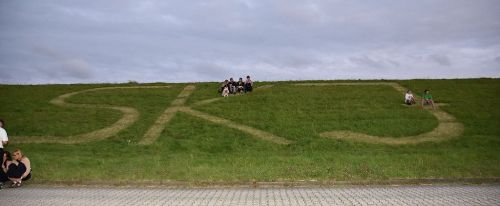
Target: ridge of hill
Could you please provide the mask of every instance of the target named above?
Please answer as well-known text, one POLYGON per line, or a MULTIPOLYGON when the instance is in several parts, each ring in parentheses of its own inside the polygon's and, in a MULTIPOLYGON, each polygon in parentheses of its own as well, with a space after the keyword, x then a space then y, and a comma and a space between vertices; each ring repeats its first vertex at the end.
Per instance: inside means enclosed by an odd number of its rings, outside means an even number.
POLYGON ((4 118, 11 142, 5 149, 22 148, 32 161, 35 179, 39 181, 123 181, 128 180, 151 181, 224 181, 228 182, 249 181, 296 181, 300 180, 343 181, 378 181, 391 179, 464 178, 498 178, 500 174, 500 110, 498 106, 500 99, 496 93, 500 88, 500 79, 456 79, 448 80, 348 81, 256 82, 254 92, 222 98, 216 93, 219 83, 167 84, 29 85, 0 85, 0 118, 4 118), (423 109, 418 106, 404 106, 402 102, 405 88, 417 94, 429 88, 439 106, 437 110, 423 109))

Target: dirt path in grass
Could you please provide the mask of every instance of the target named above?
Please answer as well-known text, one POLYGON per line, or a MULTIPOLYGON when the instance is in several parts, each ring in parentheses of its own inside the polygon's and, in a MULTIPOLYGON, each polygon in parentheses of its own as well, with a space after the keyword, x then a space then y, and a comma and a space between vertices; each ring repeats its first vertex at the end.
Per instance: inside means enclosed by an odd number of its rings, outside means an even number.
MULTIPOLYGON (((182 112, 220 125, 225 126, 242 131, 251 135, 256 138, 272 142, 278 144, 287 144, 291 143, 291 141, 273 134, 254 128, 248 126, 235 123, 233 121, 198 111, 194 110, 187 106, 184 106, 186 100, 189 96, 195 89, 195 85, 189 85, 180 93, 176 100, 172 101, 171 107, 167 108, 164 112, 147 132, 139 143, 142 144, 150 144, 154 142, 161 134, 165 129, 168 123, 177 112, 182 112)), ((206 100, 203 100, 192 105, 201 105, 211 103, 225 98, 219 97, 206 100)))
POLYGON ((169 106, 160 117, 156 121, 145 134, 141 140, 140 140, 139 144, 150 144, 154 142, 161 134, 165 129, 168 123, 179 110, 179 107, 183 105, 195 89, 196 88, 193 84, 188 86, 187 85, 172 103, 170 108, 169 106))
MULTIPOLYGON (((217 97, 215 98, 213 98, 199 101, 192 104, 193 107, 204 105, 219 101, 225 98, 217 97)), ((261 90, 271 88, 275 85, 262 85, 264 86, 257 87, 256 90, 261 90)), ((237 96, 240 94, 235 95, 237 96)))
MULTIPOLYGON (((425 142, 437 142, 460 136, 463 132, 464 128, 462 123, 458 122, 453 116, 442 110, 437 107, 434 109, 425 109, 428 111, 438 120, 438 125, 436 128, 429 132, 418 135, 401 137, 383 137, 348 131, 333 131, 320 133, 320 137, 324 137, 338 139, 345 139, 373 143, 381 143, 394 145, 411 144, 415 144, 425 142)), ((297 86, 325 86, 348 85, 384 85, 393 87, 394 89, 403 94, 408 90, 399 84, 391 82, 369 82, 367 83, 312 83, 294 84, 297 86)), ((445 106, 448 104, 439 104, 439 106, 445 106)))
POLYGON ((102 105, 94 104, 85 104, 69 103, 65 101, 72 96, 79 94, 90 92, 106 90, 125 89, 140 89, 163 88, 169 88, 172 86, 134 86, 132 87, 111 87, 97 88, 85 90, 64 94, 53 99, 49 102, 55 105, 63 107, 89 108, 110 109, 119 111, 124 114, 120 119, 110 126, 97 130, 82 134, 67 136, 12 136, 10 141, 17 143, 52 143, 71 144, 82 143, 101 140, 108 138, 117 134, 117 133, 133 124, 139 118, 139 113, 135 108, 123 106, 102 105))
MULTIPOLYGON (((59 136, 12 136, 12 142, 19 143, 54 143, 71 144, 82 143, 101 140, 111 137, 130 126, 138 119, 139 113, 135 108, 123 106, 104 105, 92 104, 79 104, 65 102, 69 97, 83 93, 96 91, 118 89, 135 89, 168 88, 172 86, 139 86, 135 87, 109 87, 84 90, 65 94, 52 99, 50 103, 63 107, 89 108, 112 109, 122 112, 124 116, 108 127, 82 134, 63 137, 59 136)), ((290 144, 294 142, 277 135, 241 124, 236 123, 229 120, 195 110, 188 106, 185 106, 185 102, 196 88, 194 85, 187 85, 144 135, 139 143, 145 145, 153 143, 161 134, 165 129, 171 119, 177 112, 181 112, 224 126, 242 131, 251 135, 256 138, 279 144, 290 144)), ((339 139, 346 139, 374 143, 380 143, 396 145, 405 144, 415 144, 423 142, 434 142, 441 141, 459 136, 463 133, 463 125, 452 116, 438 107, 436 110, 428 110, 438 121, 438 126, 433 130, 424 134, 395 138, 397 137, 382 137, 348 131, 333 131, 320 133, 320 136, 325 137, 339 139)), ((368 83, 313 83, 293 84, 297 86, 326 86, 345 85, 349 86, 358 85, 383 85, 390 86, 399 92, 404 93, 407 89, 396 83, 392 82, 370 82, 368 83)), ((198 101, 192 105, 197 106, 212 103, 224 99, 221 97, 198 101)), ((274 85, 264 85, 255 89, 258 90, 270 88, 274 85)))
POLYGON ((180 111, 211 122, 224 126, 239 130, 249 134, 259 139, 269 141, 278 144, 289 144, 293 142, 286 139, 278 136, 271 133, 254 128, 241 124, 236 123, 233 121, 222 118, 198 111, 192 109, 188 107, 180 107, 180 111))
MULTIPOLYGON (((113 87, 97 88, 64 94, 53 99, 49 102, 55 105, 63 107, 90 108, 111 109, 120 111, 124 115, 117 121, 108 127, 90 132, 76 135, 66 136, 11 136, 12 142, 19 143, 50 143, 73 144, 102 140, 115 135, 130 126, 139 119, 139 113, 135 108, 123 106, 102 105, 94 104, 85 104, 69 103, 65 101, 72 96, 79 94, 96 91, 118 89, 139 89, 162 88, 168 88, 172 86, 140 86, 136 87, 113 87)), ((292 142, 270 133, 247 126, 234 123, 229 120, 193 110, 191 108, 184 106, 187 99, 196 88, 194 85, 187 85, 177 97, 148 130, 138 144, 146 145, 153 143, 161 134, 165 129, 169 122, 176 113, 180 111, 208 121, 245 132, 259 139, 265 140, 279 144, 288 144, 292 142)), ((203 100, 204 104, 217 101, 224 98, 220 97, 219 98, 209 99, 211 101, 203 100)), ((268 85, 266 88, 272 87, 268 85)))

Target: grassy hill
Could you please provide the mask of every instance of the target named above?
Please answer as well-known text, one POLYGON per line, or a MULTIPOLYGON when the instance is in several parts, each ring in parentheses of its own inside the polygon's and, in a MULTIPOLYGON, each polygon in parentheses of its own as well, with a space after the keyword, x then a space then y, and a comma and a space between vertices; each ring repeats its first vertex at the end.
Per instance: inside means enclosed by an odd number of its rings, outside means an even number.
POLYGON ((419 94, 425 89, 430 89, 441 110, 451 115, 464 127, 459 136, 439 141, 425 141, 420 143, 392 145, 381 142, 368 142, 322 137, 322 133, 332 131, 349 131, 373 136, 397 139, 433 131, 440 123, 430 110, 402 104, 403 94, 387 85, 327 85, 347 82, 372 83, 381 81, 309 81, 304 83, 328 83, 323 86, 301 86, 296 84, 305 82, 257 82, 256 87, 264 86, 251 93, 223 98, 216 93, 219 83, 203 83, 189 84, 197 87, 188 95, 180 95, 188 84, 142 84, 38 85, 34 86, 0 85, 0 117, 6 121, 6 128, 11 140, 6 149, 20 148, 31 159, 35 181, 116 181, 175 180, 192 182, 291 181, 309 180, 330 181, 346 181, 434 178, 500 177, 500 96, 500 79, 468 79, 464 80, 418 80, 392 81, 419 94), (94 131, 105 129, 125 116, 119 110, 106 108, 113 106, 135 109, 136 119, 107 137, 80 142, 58 143, 66 138, 86 138, 94 131), (165 127, 151 144, 141 144, 141 140, 154 125, 165 127), (58 105, 51 101, 71 92, 64 100, 66 105, 58 105), (284 139, 286 143, 276 142, 268 136, 284 139), (171 117, 163 125, 159 119, 167 116, 171 117), (145 86, 166 86, 154 88, 137 88, 145 86), (167 112, 168 107, 179 109, 167 112), (136 87, 126 89, 110 87, 136 87))

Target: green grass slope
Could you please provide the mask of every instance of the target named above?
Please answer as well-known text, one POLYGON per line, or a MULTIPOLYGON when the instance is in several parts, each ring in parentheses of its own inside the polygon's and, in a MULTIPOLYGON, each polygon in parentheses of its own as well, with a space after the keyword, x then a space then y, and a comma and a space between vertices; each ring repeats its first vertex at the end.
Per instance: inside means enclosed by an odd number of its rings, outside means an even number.
POLYGON ((109 84, 99 85, 48 85, 30 86, 0 85, 0 117, 6 121, 6 130, 12 138, 6 149, 21 148, 32 162, 34 179, 38 181, 113 181, 174 180, 194 182, 201 181, 218 181, 229 182, 254 181, 344 180, 348 181, 429 178, 500 177, 500 98, 497 94, 500 89, 500 79, 469 79, 464 80, 416 80, 394 81, 418 94, 426 88, 430 89, 437 102, 449 104, 440 108, 455 117, 464 125, 464 132, 462 136, 441 142, 432 142, 410 145, 390 145, 323 138, 318 135, 325 131, 346 130, 384 137, 388 136, 399 137, 415 135, 431 131, 437 126, 438 122, 427 110, 402 105, 403 94, 387 86, 329 86, 315 87, 293 86, 294 82, 257 82, 256 86, 273 84, 270 88, 257 90, 249 94, 234 96, 203 105, 192 105, 199 101, 219 97, 216 91, 219 83, 197 83, 195 92, 187 99, 186 105, 196 110, 277 135, 294 142, 288 145, 281 145, 255 138, 251 135, 223 125, 213 123, 185 113, 177 113, 154 143, 149 145, 138 144, 144 134, 187 84, 165 84, 171 88, 112 90, 93 91, 72 96, 68 101, 72 103, 113 105, 133 107, 140 112, 138 121, 116 135, 101 141, 77 144, 35 143, 18 144, 14 136, 68 136, 105 128, 121 118, 122 114, 111 109, 61 107, 48 103, 51 99, 67 93, 100 87, 118 86, 109 84))

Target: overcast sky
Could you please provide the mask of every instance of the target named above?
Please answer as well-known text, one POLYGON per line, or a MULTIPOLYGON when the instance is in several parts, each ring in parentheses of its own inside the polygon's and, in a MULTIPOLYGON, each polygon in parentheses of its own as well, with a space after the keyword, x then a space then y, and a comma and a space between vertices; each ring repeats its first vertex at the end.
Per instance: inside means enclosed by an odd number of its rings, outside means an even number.
POLYGON ((50 83, 125 82, 131 80, 141 82, 176 82, 221 81, 230 77, 239 77, 249 75, 255 80, 344 79, 381 79, 500 77, 500 0, 380 0, 376 1, 334 0, 171 0, 156 1, 140 0, 108 0, 104 1, 72 0, 49 1, 45 0, 22 1, 16 0, 0 0, 0 83, 15 84, 50 83))

